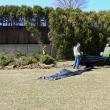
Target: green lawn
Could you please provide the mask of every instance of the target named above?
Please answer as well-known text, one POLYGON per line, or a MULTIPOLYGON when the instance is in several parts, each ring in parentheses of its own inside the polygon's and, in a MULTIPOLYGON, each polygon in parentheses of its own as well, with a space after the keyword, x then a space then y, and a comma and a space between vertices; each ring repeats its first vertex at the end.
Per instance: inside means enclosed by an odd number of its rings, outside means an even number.
MULTIPOLYGON (((52 74, 60 70, 62 68, 54 68, 50 69, 39 69, 27 70, 29 69, 21 70, 0 70, 0 110, 110 110, 110 68, 98 68, 93 70, 89 72, 86 72, 81 75, 70 77, 55 81, 50 81, 36 80, 39 76, 52 74)), ((72 67, 68 67, 68 69, 72 69, 72 67)))

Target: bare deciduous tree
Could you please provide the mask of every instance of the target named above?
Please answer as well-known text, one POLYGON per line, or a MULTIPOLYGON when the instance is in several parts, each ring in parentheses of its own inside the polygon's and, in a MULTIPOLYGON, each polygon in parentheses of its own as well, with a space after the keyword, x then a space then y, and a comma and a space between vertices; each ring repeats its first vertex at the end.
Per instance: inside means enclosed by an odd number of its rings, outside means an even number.
POLYGON ((57 1, 57 5, 62 8, 84 8, 86 6, 87 2, 87 0, 55 0, 57 1))

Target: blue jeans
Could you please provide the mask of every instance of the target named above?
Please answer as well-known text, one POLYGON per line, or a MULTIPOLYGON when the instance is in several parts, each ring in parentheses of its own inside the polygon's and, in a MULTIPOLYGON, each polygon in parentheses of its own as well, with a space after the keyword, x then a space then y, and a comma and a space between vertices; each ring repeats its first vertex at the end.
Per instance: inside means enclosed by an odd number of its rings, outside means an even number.
POLYGON ((80 63, 80 56, 75 56, 74 68, 75 68, 79 69, 80 63))

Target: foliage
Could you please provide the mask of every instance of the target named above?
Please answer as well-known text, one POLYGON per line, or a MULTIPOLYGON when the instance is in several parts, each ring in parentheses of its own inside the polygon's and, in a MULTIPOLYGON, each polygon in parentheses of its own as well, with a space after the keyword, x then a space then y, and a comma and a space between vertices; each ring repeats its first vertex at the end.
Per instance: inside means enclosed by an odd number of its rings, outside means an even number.
POLYGON ((71 59, 73 55, 73 51, 72 49, 74 45, 76 42, 80 42, 81 44, 81 49, 84 53, 85 54, 95 55, 99 55, 100 51, 102 51, 106 43, 110 41, 110 20, 109 22, 110 16, 110 12, 100 12, 96 13, 96 12, 85 13, 78 9, 74 10, 75 9, 68 9, 64 10, 60 8, 55 9, 57 10, 52 11, 50 15, 49 16, 49 29, 50 27, 49 36, 50 40, 52 43, 57 49, 57 58, 60 59, 71 59))
POLYGON ((0 55, 0 65, 2 66, 6 66, 10 64, 12 61, 13 63, 13 59, 11 58, 5 57, 4 55, 0 55))
POLYGON ((36 14, 36 17, 41 17, 44 15, 43 8, 39 6, 34 6, 33 9, 33 13, 36 14), (40 16, 38 16, 38 15, 39 15, 40 16))
POLYGON ((27 21, 26 25, 26 29, 31 33, 32 37, 35 37, 38 43, 39 43, 43 42, 41 40, 41 34, 38 29, 35 25, 27 21))
POLYGON ((20 56, 25 56, 27 55, 19 51, 18 51, 14 53, 14 57, 17 58, 22 57, 20 56))
POLYGON ((19 52, 15 54, 5 55, 0 55, 0 66, 15 65, 22 66, 23 64, 23 66, 31 64, 37 64, 39 62, 43 64, 47 64, 47 65, 51 64, 55 64, 55 59, 48 55, 38 55, 32 54, 34 55, 28 56, 27 55, 20 53, 22 52, 19 52))
POLYGON ((40 55, 39 57, 39 61, 40 63, 49 65, 50 64, 55 64, 55 59, 48 55, 40 55))
POLYGON ((20 7, 19 8, 16 14, 17 14, 18 18, 20 16, 25 16, 23 17, 27 20, 31 19, 29 18, 32 17, 33 13, 32 15, 32 9, 33 8, 23 5, 20 7))
POLYGON ((28 65, 33 63, 37 63, 38 62, 36 58, 29 56, 22 56, 20 59, 20 63, 19 61, 20 65, 28 65))
MULTIPOLYGON (((31 35, 37 38, 38 43, 42 43, 42 39, 40 36, 39 29, 40 24, 39 26, 40 19, 44 18, 42 17, 46 18, 48 24, 49 30, 49 38, 53 46, 54 45, 57 49, 57 59, 72 59, 73 55, 73 53, 72 48, 76 42, 80 42, 81 44, 81 50, 82 50, 84 54, 93 55, 99 55, 100 52, 104 50, 103 49, 106 43, 110 43, 110 11, 90 12, 84 12, 78 9, 68 8, 69 9, 64 9, 58 8, 54 9, 49 7, 43 8, 39 6, 30 7, 26 6, 22 5, 24 6, 0 6, 0 20, 10 18, 13 20, 11 21, 17 21, 21 16, 25 19, 26 25, 27 30, 33 34, 31 35), (32 24, 30 21, 30 20, 33 16, 35 19, 36 24, 32 24)), ((15 22, 11 23, 14 25, 15 22)))

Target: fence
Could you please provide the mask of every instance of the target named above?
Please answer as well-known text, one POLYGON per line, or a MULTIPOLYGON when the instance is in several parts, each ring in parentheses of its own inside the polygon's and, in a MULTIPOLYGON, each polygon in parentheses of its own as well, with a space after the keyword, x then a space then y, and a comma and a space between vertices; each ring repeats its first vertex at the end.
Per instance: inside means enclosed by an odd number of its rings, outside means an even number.
MULTIPOLYGON (((0 44, 0 54, 10 54, 14 53, 18 51, 24 53, 28 55, 37 54, 41 54, 42 52, 42 47, 43 49, 42 45, 38 44, 0 44)), ((56 49, 51 46, 52 45, 47 45, 46 50, 46 52, 50 55, 54 57, 56 56, 56 49)))
MULTIPOLYGON (((36 44, 37 42, 36 37, 32 37, 30 32, 27 31, 25 27, 21 26, 4 26, 6 27, 2 26, 0 28, 0 44, 36 44)), ((44 43, 49 43, 48 36, 48 28, 44 27, 40 27, 39 30, 41 33, 41 38, 44 43)))

